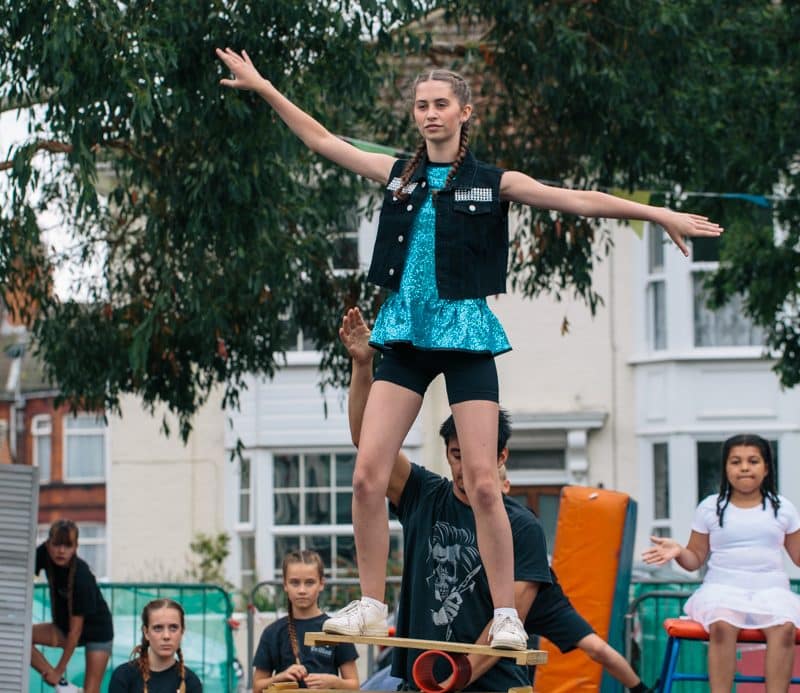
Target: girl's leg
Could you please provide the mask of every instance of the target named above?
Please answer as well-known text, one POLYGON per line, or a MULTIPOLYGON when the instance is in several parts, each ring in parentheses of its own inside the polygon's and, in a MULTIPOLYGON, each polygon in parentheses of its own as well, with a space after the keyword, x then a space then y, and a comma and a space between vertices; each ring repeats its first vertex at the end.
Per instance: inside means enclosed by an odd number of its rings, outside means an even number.
MULTIPOLYGON (((478 549, 486 572, 494 607, 515 609, 514 590, 514 556, 512 535, 508 516, 504 506, 498 474, 498 403, 487 400, 468 400, 451 405, 460 448, 464 488, 475 516, 478 549)), ((492 645, 525 649, 527 638, 521 624, 512 627, 512 632, 500 635, 493 629, 492 645)))
POLYGON ((386 506, 386 493, 392 468, 403 442, 421 407, 422 397, 414 391, 387 381, 375 381, 371 388, 364 413, 358 451, 354 470, 352 512, 358 569, 362 595, 383 602, 389 545, 388 516, 386 506))
POLYGON ((352 515, 356 547, 356 555, 362 599, 349 605, 323 623, 324 632, 351 635, 387 635, 385 596, 386 568, 389 549, 388 515, 386 507, 386 493, 392 469, 403 441, 419 411, 423 397, 414 391, 388 381, 378 380, 371 387, 363 417, 353 479, 352 515))
POLYGON ((790 622, 776 626, 763 629, 767 643, 765 666, 766 689, 767 693, 785 693, 789 688, 793 668, 795 651, 795 625, 790 622))
POLYGON ((739 629, 725 621, 716 621, 709 626, 709 634, 708 667, 710 689, 712 693, 730 693, 735 673, 736 653, 736 643, 739 629))
POLYGON ((495 608, 515 606, 513 581, 514 571, 513 545, 509 519, 504 507, 498 474, 497 432, 498 424, 498 403, 486 400, 472 400, 451 405, 461 452, 462 470, 465 490, 475 516, 479 552, 486 571, 493 602, 495 608))
POLYGON ((103 650, 87 650, 85 654, 86 665, 83 689, 84 693, 100 693, 101 684, 105 673, 109 658, 109 653, 103 650))
POLYGON ((44 645, 50 647, 58 647, 63 646, 63 639, 61 634, 57 627, 51 623, 39 623, 32 626, 32 640, 33 646, 31 652, 31 664, 36 671, 43 672, 53 667, 35 645, 44 645))

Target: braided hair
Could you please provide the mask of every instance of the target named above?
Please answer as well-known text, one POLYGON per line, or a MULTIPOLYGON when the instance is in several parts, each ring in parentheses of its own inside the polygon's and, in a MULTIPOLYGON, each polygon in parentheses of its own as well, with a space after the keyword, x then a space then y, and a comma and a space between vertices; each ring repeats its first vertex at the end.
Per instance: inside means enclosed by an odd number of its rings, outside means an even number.
MULTIPOLYGON (((316 551, 304 549, 306 550, 296 550, 288 552, 284 557, 282 565, 282 574, 285 583, 287 576, 287 570, 290 565, 299 563, 316 566, 318 575, 321 582, 324 578, 324 564, 319 554, 316 551)), ((296 664, 301 664, 301 659, 292 602, 287 599, 288 603, 287 614, 287 624, 291 648, 296 664)))
MULTIPOLYGON (((62 519, 54 521, 49 529, 47 542, 54 547, 63 545, 72 546, 77 545, 79 533, 78 527, 72 520, 62 519)), ((73 612, 74 589, 77 566, 77 552, 71 558, 67 568, 67 596, 68 620, 72 618, 73 612)), ((49 552, 45 552, 45 563, 44 567, 50 594, 51 612, 55 621, 56 598, 54 569, 55 565, 50 557, 49 552)))
MULTIPOLYGON (((412 87, 412 99, 419 84, 432 80, 445 82, 449 84, 460 105, 463 107, 471 103, 471 90, 465 79, 459 74, 451 70, 434 69, 419 75, 415 80, 412 87)), ((427 150, 424 138, 419 144, 412 158, 408 161, 401 174, 399 188, 396 193, 397 198, 405 199, 409 193, 405 191, 405 187, 422 160, 427 150)), ((464 160, 468 149, 470 120, 466 120, 461 126, 458 155, 449 170, 443 187, 446 188, 452 181, 464 160)))
POLYGON ((729 438, 723 442, 721 460, 721 479, 719 492, 716 502, 716 512, 721 528, 723 524, 723 518, 724 512, 730 502, 732 487, 727 477, 726 466, 732 448, 739 446, 750 446, 758 448, 767 469, 767 473, 761 484, 760 488, 762 495, 762 508, 766 509, 766 502, 768 498, 776 518, 780 504, 777 492, 775 469, 771 447, 768 441, 755 434, 739 434, 729 438))
MULTIPOLYGON (((139 670, 143 681, 143 693, 148 693, 148 683, 151 676, 149 658, 149 642, 143 630, 149 628, 151 612, 163 609, 173 609, 179 613, 180 619, 181 632, 185 631, 185 616, 183 608, 178 602, 167 598, 151 600, 144 607, 141 615, 143 632, 140 644, 135 647, 131 654, 131 658, 135 659, 135 663, 139 670)), ((176 651, 180 680, 179 693, 186 693, 186 672, 182 650, 179 646, 176 651)))

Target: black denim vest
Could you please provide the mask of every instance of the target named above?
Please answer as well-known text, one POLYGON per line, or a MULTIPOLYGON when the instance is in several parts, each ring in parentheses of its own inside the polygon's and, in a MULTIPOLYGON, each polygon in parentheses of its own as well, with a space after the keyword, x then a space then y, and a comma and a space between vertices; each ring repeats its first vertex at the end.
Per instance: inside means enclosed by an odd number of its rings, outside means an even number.
MULTIPOLYGON (((494 294, 505 293, 508 258, 508 202, 500 201, 499 191, 502 169, 477 161, 469 151, 450 185, 438 192, 433 201, 435 209, 435 262, 437 290, 440 298, 449 299, 481 298, 494 294)), ((403 270, 413 221, 428 192, 425 174, 427 162, 425 158, 413 173, 405 190, 410 193, 404 200, 397 197, 400 179, 406 160, 398 160, 393 167, 384 195, 375 245, 368 275, 369 282, 398 291, 403 270)))

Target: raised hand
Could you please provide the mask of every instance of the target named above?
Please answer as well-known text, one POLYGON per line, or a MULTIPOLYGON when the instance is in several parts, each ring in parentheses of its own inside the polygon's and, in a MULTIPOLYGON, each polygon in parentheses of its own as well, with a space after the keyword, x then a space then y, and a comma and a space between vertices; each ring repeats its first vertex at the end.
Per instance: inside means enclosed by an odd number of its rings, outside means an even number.
POLYGON ((673 242, 677 245, 684 255, 688 257, 689 251, 684 239, 688 237, 717 237, 723 232, 723 228, 706 217, 694 214, 678 212, 670 210, 669 219, 662 225, 673 242))
POLYGON ((224 78, 220 80, 220 85, 242 90, 256 90, 267 81, 261 75, 255 67, 244 49, 240 55, 228 47, 224 50, 217 48, 216 53, 219 58, 230 71, 233 75, 233 79, 228 79, 224 78))
POLYGON ((645 563, 655 565, 661 565, 665 564, 679 556, 683 548, 679 543, 670 538, 651 536, 650 540, 654 545, 645 550, 642 555, 642 558, 645 563))
POLYGON ((339 336, 341 341, 354 361, 361 363, 371 363, 375 350, 368 344, 371 332, 358 308, 353 308, 348 310, 342 319, 342 324, 339 330, 339 336))

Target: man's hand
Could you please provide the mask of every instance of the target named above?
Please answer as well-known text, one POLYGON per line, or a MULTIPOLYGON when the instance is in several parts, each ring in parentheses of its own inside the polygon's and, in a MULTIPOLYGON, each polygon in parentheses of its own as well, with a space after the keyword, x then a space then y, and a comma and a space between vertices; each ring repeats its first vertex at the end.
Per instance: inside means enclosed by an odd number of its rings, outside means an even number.
POLYGON ((369 344, 371 332, 357 307, 348 310, 342 319, 342 324, 339 330, 339 337, 353 361, 362 364, 371 364, 375 351, 369 344))
POLYGON ((438 626, 450 624, 458 614, 463 600, 462 596, 458 591, 454 591, 446 598, 443 605, 439 610, 433 614, 433 623, 438 626))

